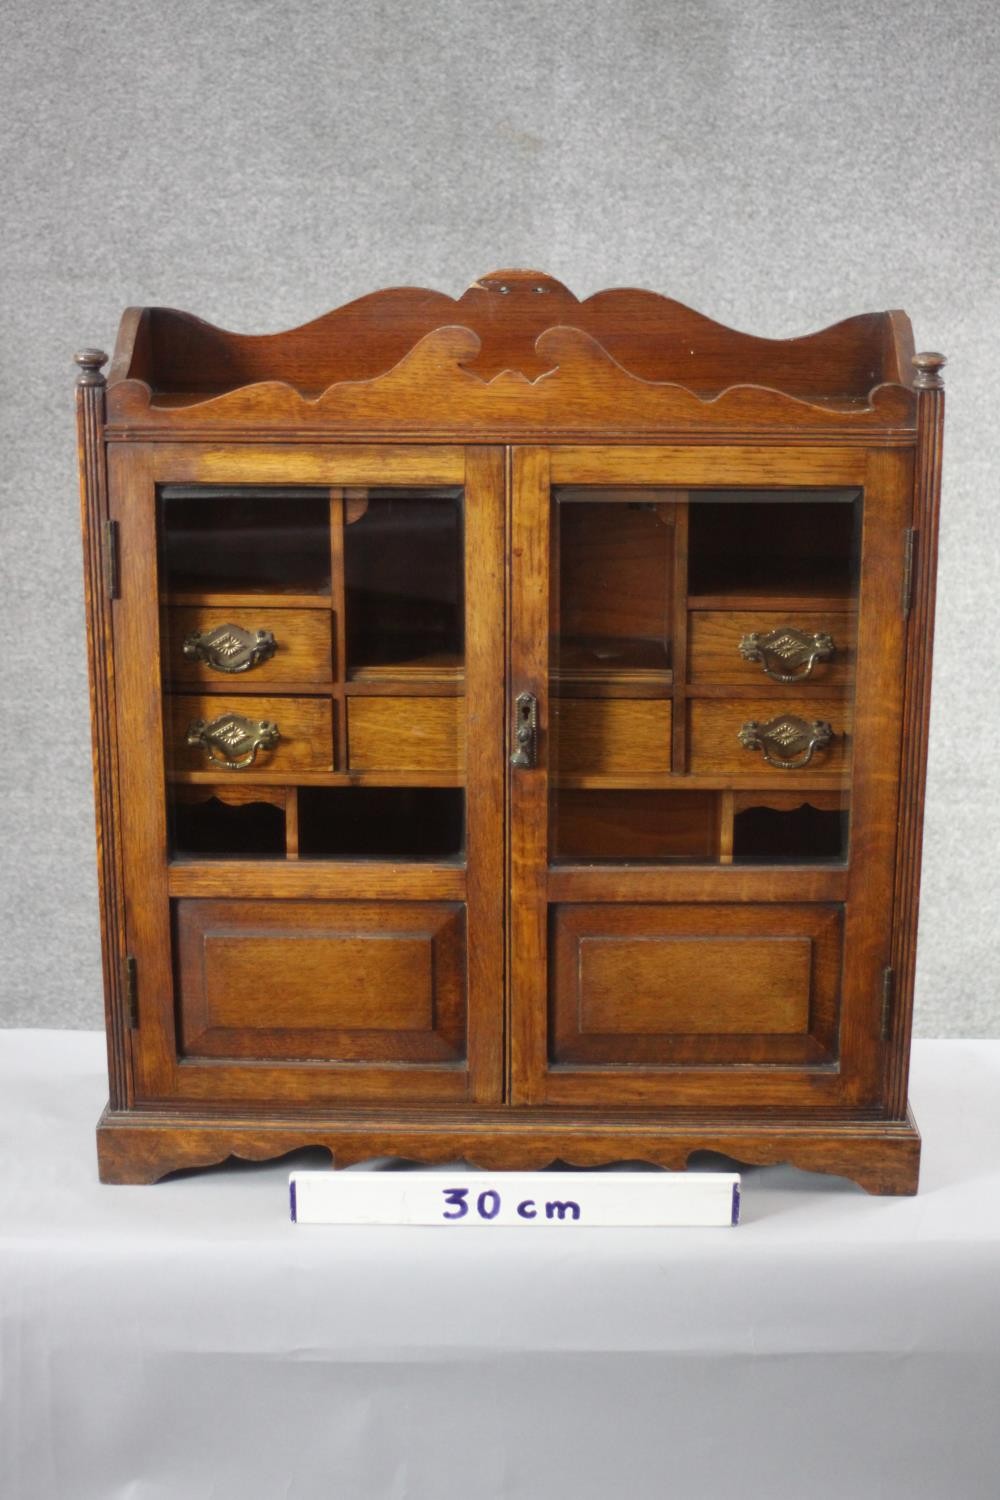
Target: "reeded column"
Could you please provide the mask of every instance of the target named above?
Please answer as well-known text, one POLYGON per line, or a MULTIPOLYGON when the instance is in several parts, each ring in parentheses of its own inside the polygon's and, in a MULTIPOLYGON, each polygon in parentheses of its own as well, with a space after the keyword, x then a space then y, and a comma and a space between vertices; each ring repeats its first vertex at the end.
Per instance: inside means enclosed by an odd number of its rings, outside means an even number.
POLYGON ((122 895, 117 844, 115 722, 110 670, 112 654, 111 583, 114 560, 108 532, 107 468, 104 436, 106 380, 102 370, 109 356, 98 349, 85 349, 74 356, 80 371, 76 381, 78 459, 84 545, 84 576, 91 703, 99 897, 104 941, 102 945, 111 1109, 126 1108, 130 1097, 130 1064, 123 988, 124 954, 108 936, 121 932, 122 895))
POLYGON ((908 627, 894 927, 896 934, 894 960, 896 991, 891 1041, 892 1073, 888 1080, 888 1105, 896 1118, 905 1116, 915 968, 931 682, 944 408, 943 355, 934 351, 914 354, 914 387, 918 393, 917 430, 912 521, 914 532, 908 627))

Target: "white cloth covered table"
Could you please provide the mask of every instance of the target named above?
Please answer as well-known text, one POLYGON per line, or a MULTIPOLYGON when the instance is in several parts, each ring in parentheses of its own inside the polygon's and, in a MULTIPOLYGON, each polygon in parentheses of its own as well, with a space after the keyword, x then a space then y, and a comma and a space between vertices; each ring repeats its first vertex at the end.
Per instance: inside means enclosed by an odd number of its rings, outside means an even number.
MULTIPOLYGON (((921 1194, 913 1199, 873 1199, 846 1182, 773 1167, 744 1173, 744 1224, 737 1230, 578 1230, 543 1232, 302 1228, 288 1222, 288 1163, 228 1166, 143 1188, 100 1187, 92 1131, 105 1098, 103 1038, 91 1033, 0 1030, 0 1495, 5 1500, 517 1500, 709 1500, 736 1495, 782 1500, 994 1499, 1000 1491, 1000 1042, 916 1042, 910 1096, 925 1140, 921 1194)), ((328 1158, 299 1153, 293 1164, 321 1166, 328 1158)))

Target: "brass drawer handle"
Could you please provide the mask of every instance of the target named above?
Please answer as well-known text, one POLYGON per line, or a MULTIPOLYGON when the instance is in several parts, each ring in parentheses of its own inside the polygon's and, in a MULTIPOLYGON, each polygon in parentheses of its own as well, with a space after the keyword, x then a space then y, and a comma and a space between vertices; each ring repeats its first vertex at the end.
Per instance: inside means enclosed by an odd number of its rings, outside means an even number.
POLYGON ((832 659, 836 649, 832 636, 824 632, 810 633, 788 625, 777 628, 763 635, 755 632, 744 636, 739 645, 740 654, 747 662, 761 662, 764 673, 778 683, 794 683, 809 677, 816 662, 832 659))
POLYGON ((231 712, 222 715, 207 723, 203 720, 193 721, 188 727, 186 739, 187 746, 203 749, 207 757, 213 764, 229 770, 242 770, 254 765, 258 750, 272 750, 280 738, 278 726, 274 722, 263 720, 255 721, 231 712))
POLYGON ((825 721, 808 722, 794 715, 780 715, 763 725, 755 721, 746 721, 737 734, 741 744, 748 750, 760 750, 768 764, 783 769, 797 769, 808 765, 816 751, 829 745, 833 737, 831 725, 825 721))
POLYGON ((193 632, 183 642, 183 656, 190 660, 200 660, 216 671, 231 674, 245 672, 265 661, 275 653, 277 643, 271 630, 262 629, 252 632, 236 624, 225 623, 204 632, 193 632))

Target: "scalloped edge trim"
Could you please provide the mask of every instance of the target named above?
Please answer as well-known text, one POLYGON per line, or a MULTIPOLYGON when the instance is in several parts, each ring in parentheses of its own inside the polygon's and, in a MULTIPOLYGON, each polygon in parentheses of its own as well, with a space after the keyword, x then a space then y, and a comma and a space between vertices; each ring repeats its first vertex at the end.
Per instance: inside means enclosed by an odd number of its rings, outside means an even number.
POLYGON ((386 372, 368 379, 334 382, 314 396, 305 395, 297 386, 283 380, 256 382, 215 393, 200 401, 159 403, 149 383, 132 378, 108 388, 111 417, 140 410, 170 415, 173 420, 186 421, 189 414, 217 414, 231 407, 251 410, 266 393, 279 393, 290 413, 319 413, 335 403, 347 402, 353 393, 368 393, 380 386, 387 392, 412 374, 441 373, 442 355, 447 354, 451 377, 468 382, 467 390, 504 396, 513 386, 519 393, 542 389, 575 365, 603 366, 615 382, 625 381, 633 391, 666 396, 675 394, 697 411, 713 411, 751 394, 829 419, 857 419, 876 415, 890 394, 905 397, 907 410, 898 414, 898 420, 915 419, 916 399, 909 387, 883 381, 870 389, 863 405, 856 400, 814 402, 773 387, 740 381, 706 397, 677 381, 651 381, 628 370, 592 335, 571 325, 558 324, 544 330, 534 341, 534 350, 547 357, 559 355, 553 367, 532 378, 517 370, 504 370, 487 380, 466 368, 483 347, 476 331, 461 324, 448 324, 429 331, 386 372), (562 347, 551 350, 553 341, 562 347))

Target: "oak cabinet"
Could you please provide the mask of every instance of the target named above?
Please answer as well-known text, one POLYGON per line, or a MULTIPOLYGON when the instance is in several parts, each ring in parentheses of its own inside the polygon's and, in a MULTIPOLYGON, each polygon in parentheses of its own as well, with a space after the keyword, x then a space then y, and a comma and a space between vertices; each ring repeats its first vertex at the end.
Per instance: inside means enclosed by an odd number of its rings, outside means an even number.
POLYGON ((104 1181, 150 1181, 175 1168, 324 1144, 340 1164, 383 1153, 496 1168, 638 1159, 678 1167, 697 1149, 845 1174, 875 1192, 915 1191, 920 1141, 906 1103, 943 403, 940 355, 915 355, 903 314, 866 314, 804 339, 770 342, 735 333, 651 292, 608 291, 581 303, 550 277, 511 271, 484 278, 457 300, 408 288, 375 294, 283 336, 235 336, 163 308, 126 312, 107 382, 99 352, 81 353, 78 392, 111 1097, 97 1134, 104 1181))

